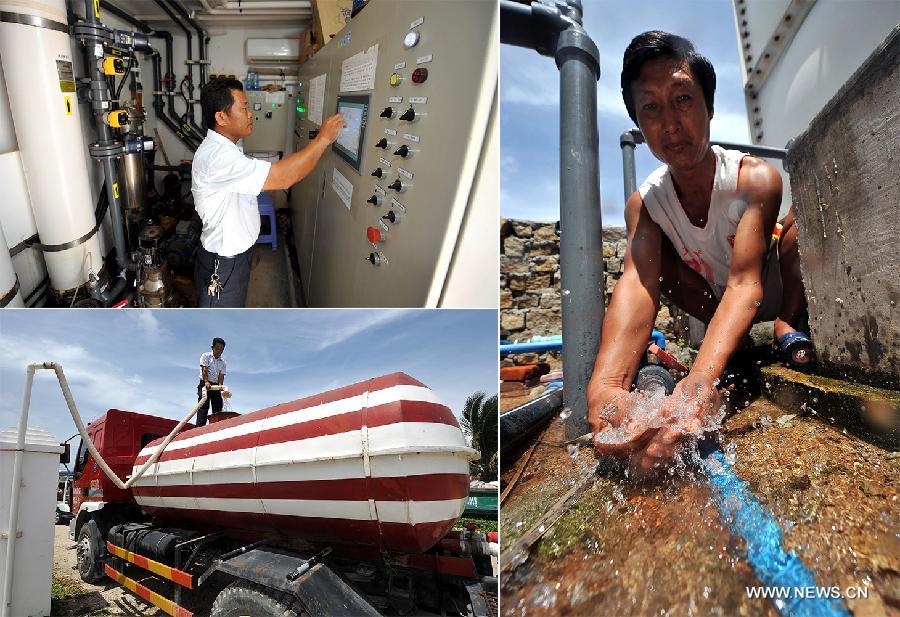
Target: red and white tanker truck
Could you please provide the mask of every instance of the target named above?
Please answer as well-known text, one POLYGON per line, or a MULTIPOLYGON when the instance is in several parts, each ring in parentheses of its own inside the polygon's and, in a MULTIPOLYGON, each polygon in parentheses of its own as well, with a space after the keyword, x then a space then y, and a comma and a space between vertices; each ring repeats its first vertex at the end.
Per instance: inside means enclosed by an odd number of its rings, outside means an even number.
POLYGON ((424 614, 494 615, 497 586, 490 557, 497 554, 497 535, 452 529, 464 509, 469 489, 468 461, 472 456, 454 416, 425 385, 403 373, 395 373, 247 414, 215 413, 205 427, 184 426, 137 480, 123 490, 103 472, 103 460, 119 479, 138 474, 179 422, 113 408, 85 428, 101 459, 99 463, 82 442, 75 464, 70 537, 76 541, 78 573, 88 583, 108 576, 171 615, 180 617, 208 611, 213 617, 238 616, 424 614))

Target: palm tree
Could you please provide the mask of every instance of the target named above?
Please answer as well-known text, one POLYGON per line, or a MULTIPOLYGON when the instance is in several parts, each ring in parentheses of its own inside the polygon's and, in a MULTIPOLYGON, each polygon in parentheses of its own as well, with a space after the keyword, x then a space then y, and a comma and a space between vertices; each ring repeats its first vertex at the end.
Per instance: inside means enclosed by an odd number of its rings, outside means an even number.
POLYGON ((498 458, 497 454, 498 442, 498 394, 488 398, 484 392, 478 391, 468 397, 464 406, 461 423, 462 429, 470 446, 479 451, 480 459, 471 463, 471 475, 483 481, 498 480, 498 458))

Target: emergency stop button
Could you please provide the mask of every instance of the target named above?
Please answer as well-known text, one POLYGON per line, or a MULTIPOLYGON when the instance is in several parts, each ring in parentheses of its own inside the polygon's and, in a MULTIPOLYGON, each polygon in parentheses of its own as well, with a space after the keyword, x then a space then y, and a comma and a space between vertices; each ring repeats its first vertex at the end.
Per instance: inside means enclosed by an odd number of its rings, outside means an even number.
POLYGON ((373 246, 382 243, 386 238, 386 234, 381 228, 369 226, 366 231, 367 239, 373 246))
POLYGON ((424 83, 428 77, 428 72, 427 68, 419 67, 414 70, 411 77, 413 83, 418 84, 424 83))

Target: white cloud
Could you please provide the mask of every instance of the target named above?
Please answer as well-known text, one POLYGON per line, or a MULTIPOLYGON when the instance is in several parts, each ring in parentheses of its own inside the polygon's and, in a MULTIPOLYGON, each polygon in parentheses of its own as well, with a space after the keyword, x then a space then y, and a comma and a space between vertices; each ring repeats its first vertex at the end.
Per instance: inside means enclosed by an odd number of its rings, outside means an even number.
POLYGON ((152 310, 146 309, 134 309, 122 312, 127 321, 131 321, 131 326, 143 335, 147 340, 162 340, 174 337, 170 331, 163 327, 159 320, 154 314, 152 310))

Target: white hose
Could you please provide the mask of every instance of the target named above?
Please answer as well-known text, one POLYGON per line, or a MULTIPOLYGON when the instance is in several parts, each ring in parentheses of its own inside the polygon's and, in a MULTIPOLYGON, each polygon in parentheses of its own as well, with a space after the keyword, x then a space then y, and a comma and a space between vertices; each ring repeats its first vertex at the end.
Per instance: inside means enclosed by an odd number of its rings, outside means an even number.
MULTIPOLYGON (((207 388, 202 390, 201 398, 196 405, 179 423, 157 448, 155 453, 127 482, 123 482, 111 469, 96 449, 88 435, 76 406, 61 365, 55 362, 34 363, 27 366, 25 390, 23 396, 23 406, 18 429, 17 445, 13 467, 13 478, 10 505, 6 562, 3 585, 4 590, 2 606, 0 606, 0 617, 8 617, 12 601, 13 567, 15 553, 18 521, 18 504, 22 480, 21 476, 27 421, 35 370, 46 369, 54 370, 73 420, 77 427, 83 443, 108 478, 120 489, 127 490, 157 461, 169 444, 185 425, 197 412, 207 399, 207 388)), ((227 386, 210 386, 210 390, 227 391, 227 386)))
MULTIPOLYGON (((154 455, 144 463, 142 467, 129 478, 127 482, 123 482, 111 469, 96 449, 88 435, 76 406, 61 365, 55 361, 29 365, 28 369, 31 373, 36 369, 51 369, 55 371, 64 397, 83 442, 107 477, 120 489, 127 490, 143 475, 149 467, 155 464, 166 448, 187 422, 191 420, 207 399, 207 390, 203 388, 201 398, 197 404, 179 423, 156 449, 154 455)), ((226 386, 210 386, 210 390, 227 390, 226 386)), ((30 379, 25 386, 30 390, 31 386, 30 379)), ((30 400, 30 391, 27 398, 30 400)))

